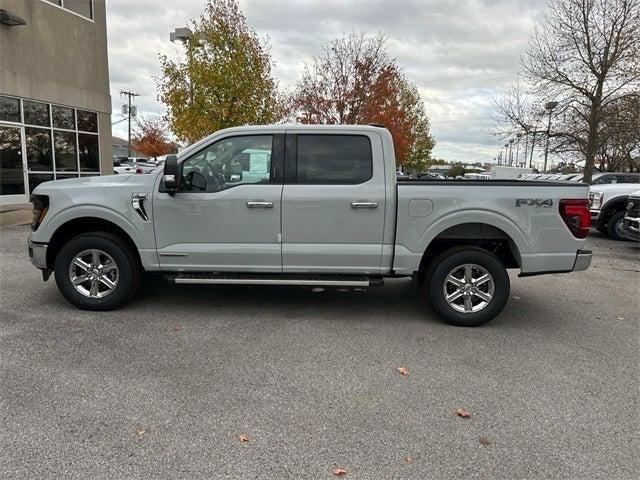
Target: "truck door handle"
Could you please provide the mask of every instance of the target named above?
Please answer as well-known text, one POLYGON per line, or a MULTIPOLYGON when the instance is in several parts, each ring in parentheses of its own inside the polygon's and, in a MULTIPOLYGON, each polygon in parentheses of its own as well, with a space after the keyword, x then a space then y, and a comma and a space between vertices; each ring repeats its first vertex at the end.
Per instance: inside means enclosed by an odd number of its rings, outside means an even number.
POLYGON ((249 208, 273 208, 274 205, 273 202, 259 201, 247 201, 245 205, 249 208))
POLYGON ((351 202, 351 208, 356 209, 373 209, 378 207, 378 203, 376 202, 351 202))

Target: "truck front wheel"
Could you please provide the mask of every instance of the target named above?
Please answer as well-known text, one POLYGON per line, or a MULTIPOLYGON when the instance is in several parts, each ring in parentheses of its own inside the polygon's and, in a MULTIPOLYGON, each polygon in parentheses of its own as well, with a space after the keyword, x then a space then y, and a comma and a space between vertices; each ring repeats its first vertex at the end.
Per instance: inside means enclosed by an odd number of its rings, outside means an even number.
POLYGON ((56 283, 60 291, 69 302, 82 309, 102 311, 115 309, 133 296, 139 289, 141 281, 141 268, 130 247, 119 236, 106 232, 92 232, 72 238, 61 248, 56 257, 54 269, 56 283))
POLYGON ((479 326, 488 322, 501 312, 508 299, 510 288, 510 281, 505 267, 496 256, 481 248, 470 246, 458 246, 445 251, 436 257, 431 264, 428 276, 428 294, 433 309, 443 321, 453 325, 470 327, 479 326))

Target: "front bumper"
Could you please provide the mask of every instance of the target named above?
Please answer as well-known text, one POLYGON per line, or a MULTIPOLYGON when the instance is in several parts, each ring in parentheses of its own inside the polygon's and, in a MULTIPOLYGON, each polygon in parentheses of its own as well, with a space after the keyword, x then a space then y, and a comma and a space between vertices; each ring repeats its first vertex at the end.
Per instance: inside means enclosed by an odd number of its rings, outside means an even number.
POLYGON ((28 250, 31 263, 38 268, 42 270, 48 269, 47 262, 47 252, 48 244, 35 242, 29 239, 28 242, 28 250))
POLYGON ((582 271, 588 269, 591 263, 592 259, 592 251, 588 250, 578 250, 572 271, 582 271))
POLYGON ((590 213, 592 224, 596 223, 599 219, 601 214, 601 210, 596 210, 592 209, 591 208, 590 213))
POLYGON ((630 240, 635 241, 640 241, 640 218, 628 217, 628 216, 624 218, 622 227, 624 236, 630 240))

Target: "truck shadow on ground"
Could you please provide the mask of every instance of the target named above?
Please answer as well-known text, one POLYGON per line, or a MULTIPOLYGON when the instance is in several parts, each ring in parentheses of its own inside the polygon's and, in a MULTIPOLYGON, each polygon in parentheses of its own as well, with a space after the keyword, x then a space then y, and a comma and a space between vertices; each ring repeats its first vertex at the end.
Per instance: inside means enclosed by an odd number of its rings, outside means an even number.
MULTIPOLYGON (((310 319, 322 321, 344 321, 381 323, 400 322, 424 322, 428 324, 445 325, 432 310, 423 287, 408 279, 387 280, 384 287, 361 289, 343 289, 328 287, 316 292, 311 288, 292 286, 208 285, 173 285, 158 277, 149 277, 145 282, 137 299, 125 308, 142 309, 161 309, 167 313, 174 312, 178 313, 193 312, 193 316, 206 316, 208 311, 231 317, 259 316, 263 314, 284 319, 310 319)), ((530 327, 536 323, 547 324, 553 320, 554 312, 545 304, 536 304, 534 299, 511 298, 500 315, 490 322, 488 326, 500 328, 513 328, 530 327)))

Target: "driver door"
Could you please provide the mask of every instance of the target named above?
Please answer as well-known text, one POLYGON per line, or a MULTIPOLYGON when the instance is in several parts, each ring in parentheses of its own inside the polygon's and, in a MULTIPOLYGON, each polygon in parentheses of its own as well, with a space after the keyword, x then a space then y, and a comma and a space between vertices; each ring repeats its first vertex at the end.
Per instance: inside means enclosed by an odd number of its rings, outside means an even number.
POLYGON ((280 235, 281 229, 281 216, 282 174, 284 151, 284 132, 274 134, 237 135, 216 140, 182 161, 180 167, 182 171, 180 190, 173 195, 156 191, 153 200, 153 217, 160 269, 170 271, 193 271, 282 272, 280 235))

